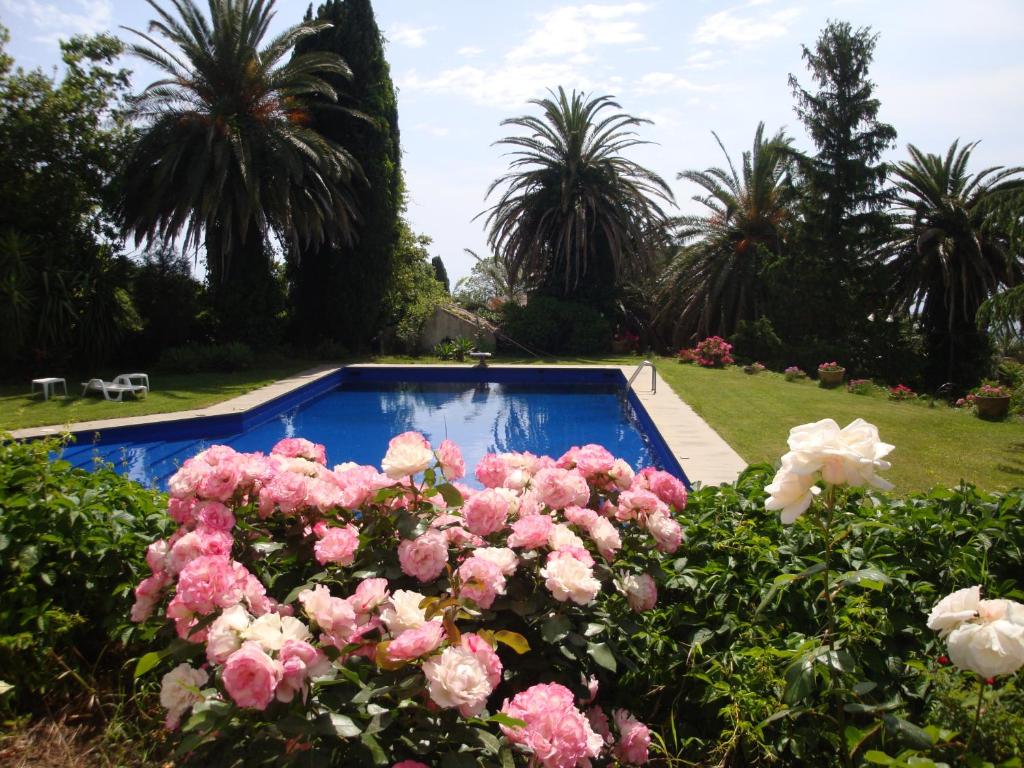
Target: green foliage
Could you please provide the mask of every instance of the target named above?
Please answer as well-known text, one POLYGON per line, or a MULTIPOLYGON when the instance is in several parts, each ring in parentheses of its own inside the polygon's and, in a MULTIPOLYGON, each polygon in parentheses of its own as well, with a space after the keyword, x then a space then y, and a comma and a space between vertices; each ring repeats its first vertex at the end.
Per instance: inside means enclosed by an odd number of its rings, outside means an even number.
POLYGON ((60 363, 72 358, 92 365, 110 355, 137 320, 126 287, 128 278, 125 261, 114 256, 112 245, 120 238, 112 217, 115 174, 130 134, 123 104, 127 91, 127 71, 110 67, 123 49, 117 38, 103 35, 75 38, 60 45, 66 70, 62 80, 38 70, 10 72, 8 64, 0 68, 0 189, 0 315, 4 330, 0 348, 0 363, 7 365, 23 360, 60 363))
POLYGON ((488 245, 504 262, 516 265, 516 273, 540 275, 545 293, 562 298, 608 298, 622 279, 634 272, 645 254, 642 247, 647 231, 659 229, 666 220, 661 204, 674 202, 671 190, 658 175, 623 156, 627 150, 648 143, 637 138, 635 129, 651 121, 616 111, 621 107, 611 96, 592 97, 574 90, 570 96, 561 87, 548 98, 530 100, 542 112, 540 117, 528 115, 506 119, 500 124, 520 128, 526 133, 501 139, 496 144, 512 148, 509 171, 490 185, 488 197, 500 187, 505 187, 496 204, 487 210, 488 245))
POLYGON ((796 111, 818 152, 812 157, 795 154, 799 170, 801 197, 798 207, 802 222, 795 235, 795 249, 776 265, 772 290, 773 320, 782 337, 806 345, 816 338, 825 343, 842 343, 850 332, 864 323, 867 315, 885 304, 887 285, 882 273, 879 249, 889 238, 890 224, 886 209, 891 194, 884 187, 886 167, 879 159, 896 141, 896 129, 878 119, 880 106, 869 73, 878 36, 868 28, 855 29, 847 22, 828 22, 812 48, 803 47, 803 56, 817 89, 813 92, 803 88, 793 74, 788 80, 796 101, 796 111))
POLYGON ((136 635, 126 622, 134 585, 149 572, 144 557, 149 542, 167 531, 163 497, 124 479, 106 467, 92 472, 72 469, 66 462, 49 460, 51 452, 60 453, 61 441, 19 442, 0 437, 0 663, 5 681, 14 685, 13 697, 17 707, 39 711, 56 696, 88 691, 101 676, 116 675, 124 658, 124 643, 136 635))
POLYGON ((771 368, 777 368, 781 366, 789 353, 776 333, 770 320, 766 317, 762 317, 753 322, 741 321, 737 326, 735 331, 729 340, 732 345, 735 356, 740 362, 751 361, 759 361, 771 368))
MULTIPOLYGON (((437 281, 427 248, 432 241, 428 236, 414 234, 406 222, 402 221, 392 280, 384 297, 384 318, 391 338, 398 351, 410 353, 418 351, 420 333, 426 320, 438 306, 450 300, 442 284, 437 281)), ((385 340, 381 346, 389 346, 385 340)))
POLYGON ((465 337, 457 337, 454 339, 443 341, 434 346, 433 354, 443 360, 451 360, 464 361, 468 353, 474 350, 475 344, 473 340, 465 337))
POLYGON ((765 286, 761 274, 767 260, 786 249, 792 229, 794 190, 790 179, 792 150, 791 141, 782 130, 765 140, 763 123, 758 124, 751 150, 744 152, 739 172, 715 133, 729 170, 717 167, 680 173, 678 177, 699 185, 701 192, 692 199, 708 208, 705 214, 679 217, 676 235, 683 246, 666 271, 659 295, 659 322, 668 328, 672 345, 688 344, 711 335, 729 336, 743 323, 757 320, 766 310, 765 286))
POLYGON ((240 342, 231 342, 220 344, 198 345, 193 344, 180 347, 172 347, 164 350, 159 359, 160 368, 167 371, 184 373, 201 372, 227 372, 252 369, 255 363, 254 353, 250 347, 240 342))
POLYGON ((504 333, 519 343, 537 352, 550 353, 592 354, 606 352, 610 348, 612 333, 611 325, 597 310, 587 305, 546 296, 536 295, 524 306, 509 302, 502 307, 502 329, 504 333))
POLYGON ((144 251, 134 272, 132 292, 143 328, 138 340, 140 349, 148 352, 145 357, 152 357, 166 349, 194 341, 199 334, 198 319, 204 297, 203 286, 193 276, 189 258, 167 243, 156 243, 153 247, 144 251))
POLYGON ((376 22, 370 0, 327 0, 306 20, 333 24, 297 45, 295 54, 324 53, 341 56, 352 70, 351 79, 331 74, 326 79, 339 95, 342 109, 322 98, 313 102, 311 127, 332 141, 343 145, 362 169, 365 179, 355 190, 358 211, 353 242, 334 242, 288 250, 289 275, 293 313, 293 337, 307 345, 312 334, 342 342, 350 349, 365 350, 387 320, 382 301, 393 279, 399 238, 399 217, 404 201, 396 94, 385 55, 383 38, 376 22), (344 306, 339 306, 338 296, 345 296, 344 306))
POLYGON ((211 299, 218 321, 216 331, 221 339, 263 343, 276 332, 284 294, 275 270, 270 235, 276 232, 280 241, 299 245, 352 240, 358 213, 352 184, 362 175, 358 164, 344 148, 308 127, 312 96, 335 101, 338 95, 325 76, 349 77, 349 68, 338 56, 324 52, 296 56, 282 63, 297 42, 318 32, 325 24, 300 24, 263 43, 272 17, 273 0, 212 0, 208 20, 194 0, 175 0, 173 13, 152 5, 162 20, 151 27, 153 37, 138 33, 145 44, 131 45, 130 52, 160 70, 162 79, 149 86, 134 101, 134 114, 142 127, 125 160, 120 208, 123 224, 136 240, 171 239, 183 232, 185 245, 205 245, 211 299))
MULTIPOLYGON (((833 585, 838 633, 844 639, 833 656, 823 653, 822 530, 809 515, 783 527, 776 513, 764 511, 764 487, 773 476, 770 466, 751 467, 735 485, 694 491, 687 507, 687 542, 674 559, 665 563, 667 583, 653 612, 613 617, 611 639, 629 660, 619 675, 618 695, 623 702, 643 702, 644 717, 664 735, 674 734, 674 758, 703 765, 839 765, 834 697, 841 697, 846 721, 846 741, 858 765, 869 751, 897 754, 907 747, 953 764, 966 737, 977 689, 976 677, 942 667, 935 661, 943 651, 937 635, 925 626, 929 609, 949 591, 981 583, 987 595, 1019 599, 1024 595, 1018 580, 1024 561, 1024 533, 1016 522, 1024 510, 1024 489, 1001 495, 985 495, 968 485, 895 499, 852 493, 840 505, 835 527, 850 532, 836 538, 832 553, 833 585)), ((1014 754, 1024 729, 1024 696, 1010 678, 992 690, 981 726, 985 737, 972 741, 975 756, 997 762, 1014 754)))

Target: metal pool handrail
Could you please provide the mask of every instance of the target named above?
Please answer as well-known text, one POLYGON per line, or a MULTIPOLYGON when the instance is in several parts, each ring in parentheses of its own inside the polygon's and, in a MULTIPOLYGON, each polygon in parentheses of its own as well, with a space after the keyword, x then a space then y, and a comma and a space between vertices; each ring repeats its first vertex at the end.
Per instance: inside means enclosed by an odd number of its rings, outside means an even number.
POLYGON ((640 373, 645 367, 650 367, 651 371, 651 393, 656 395, 656 368, 654 364, 648 360, 645 360, 639 364, 628 380, 627 389, 632 386, 634 381, 640 373))

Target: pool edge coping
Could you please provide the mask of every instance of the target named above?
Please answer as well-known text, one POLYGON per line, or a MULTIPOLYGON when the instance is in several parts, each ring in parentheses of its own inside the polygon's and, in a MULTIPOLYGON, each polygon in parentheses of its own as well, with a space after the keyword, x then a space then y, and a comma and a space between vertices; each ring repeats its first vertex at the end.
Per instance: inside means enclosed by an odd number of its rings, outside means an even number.
MULTIPOLYGON (((712 485, 735 481, 747 464, 718 433, 682 400, 656 370, 657 388, 653 393, 643 385, 648 380, 646 375, 641 376, 633 391, 671 452, 691 482, 712 485)), ((100 431, 106 429, 164 423, 210 417, 243 414, 333 374, 345 368, 402 368, 410 365, 383 363, 359 363, 344 365, 321 366, 303 371, 233 398, 199 409, 141 415, 20 429, 9 433, 16 439, 28 439, 58 435, 68 432, 100 431)), ((560 365, 509 364, 492 367, 533 369, 614 370, 621 372, 627 381, 636 366, 630 365, 560 365)), ((449 369, 475 367, 468 365, 412 364, 419 368, 449 369)))

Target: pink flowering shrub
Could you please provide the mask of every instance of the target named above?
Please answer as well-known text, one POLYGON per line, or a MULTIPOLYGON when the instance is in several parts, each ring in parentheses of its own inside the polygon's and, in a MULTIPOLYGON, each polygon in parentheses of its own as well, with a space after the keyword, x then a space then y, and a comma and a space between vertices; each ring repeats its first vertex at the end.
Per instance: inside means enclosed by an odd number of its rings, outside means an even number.
POLYGON ((218 445, 186 461, 170 481, 169 517, 179 526, 171 535, 150 545, 146 558, 151 574, 137 586, 132 621, 165 622, 176 640, 140 661, 140 669, 165 668, 163 701, 168 728, 187 730, 192 748, 239 750, 255 738, 276 740, 281 755, 312 750, 339 764, 438 765, 445 755, 475 751, 484 763, 500 762, 498 751, 520 755, 520 763, 557 768, 609 763, 642 764, 648 760, 649 730, 624 709, 601 709, 600 690, 619 673, 618 626, 627 616, 656 609, 663 557, 679 551, 685 538, 680 518, 688 500, 685 485, 668 473, 650 468, 637 471, 598 445, 575 446, 557 459, 525 453, 488 454, 474 470, 482 491, 457 483, 467 472, 458 447, 447 439, 436 450, 417 432, 394 437, 379 469, 346 464, 329 467, 323 447, 298 438, 280 441, 269 455, 240 453, 218 445))
POLYGON ((711 336, 698 343, 694 349, 696 362, 702 367, 721 368, 733 364, 734 360, 731 355, 732 345, 720 337, 711 336))

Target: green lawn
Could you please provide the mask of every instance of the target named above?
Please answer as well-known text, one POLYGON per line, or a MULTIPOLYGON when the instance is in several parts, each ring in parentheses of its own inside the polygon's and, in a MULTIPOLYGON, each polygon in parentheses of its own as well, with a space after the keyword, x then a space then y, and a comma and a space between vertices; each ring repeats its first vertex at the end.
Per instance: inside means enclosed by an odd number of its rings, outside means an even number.
POLYGON ((307 360, 291 360, 248 370, 223 373, 163 374, 158 372, 150 375, 151 391, 146 399, 136 401, 126 398, 124 402, 107 401, 98 396, 80 397, 82 378, 67 377, 69 397, 57 396, 43 402, 38 393, 32 398, 27 393, 29 384, 0 384, 0 430, 11 430, 42 425, 64 425, 72 422, 180 411, 204 407, 245 393, 314 366, 315 362, 307 360))
POLYGON ((747 376, 737 367, 722 370, 704 369, 694 365, 681 365, 671 359, 659 359, 657 366, 665 381, 747 461, 776 463, 787 449, 786 440, 790 427, 830 417, 842 426, 859 417, 877 426, 883 440, 897 447, 888 458, 894 467, 884 475, 897 485, 896 493, 925 490, 938 485, 951 486, 965 479, 987 490, 1001 490, 1024 484, 1024 425, 1018 418, 992 423, 976 418, 972 412, 952 409, 940 402, 932 409, 922 402, 892 402, 882 395, 852 395, 843 387, 826 391, 812 381, 786 382, 781 374, 767 372, 747 376))

